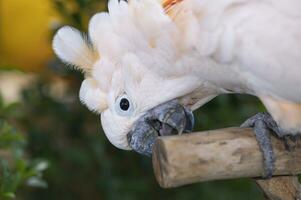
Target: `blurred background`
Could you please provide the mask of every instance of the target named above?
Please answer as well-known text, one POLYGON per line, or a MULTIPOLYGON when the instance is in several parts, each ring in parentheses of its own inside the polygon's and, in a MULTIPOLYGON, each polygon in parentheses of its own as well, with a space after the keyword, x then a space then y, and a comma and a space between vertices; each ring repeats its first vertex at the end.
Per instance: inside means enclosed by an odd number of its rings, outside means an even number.
MULTIPOLYGON (((37 200, 105 200, 160 199, 191 200, 195 199, 218 200, 230 200, 263 199, 261 193, 252 180, 246 180, 216 181, 196 184, 174 189, 161 189, 155 181, 150 159, 131 152, 119 150, 112 146, 105 137, 101 129, 99 116, 90 112, 79 102, 78 95, 80 84, 83 79, 82 75, 69 69, 56 59, 51 49, 51 40, 56 30, 63 25, 70 25, 86 32, 89 18, 95 13, 106 10, 107 1, 103 0, 0 0, 0 199, 37 200)), ((218 97, 196 112, 196 130, 206 130, 239 125, 248 117, 264 109, 258 100, 252 96, 228 95, 218 97)))

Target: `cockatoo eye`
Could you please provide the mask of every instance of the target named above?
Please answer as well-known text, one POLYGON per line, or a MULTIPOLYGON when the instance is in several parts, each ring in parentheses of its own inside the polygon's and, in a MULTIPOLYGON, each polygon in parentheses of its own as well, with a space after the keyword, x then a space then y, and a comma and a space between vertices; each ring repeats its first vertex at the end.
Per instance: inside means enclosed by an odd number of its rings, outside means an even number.
POLYGON ((122 95, 124 96, 119 97, 116 102, 116 105, 115 105, 117 113, 121 115, 122 116, 127 116, 131 114, 133 110, 133 106, 131 101, 129 97, 126 95, 122 95))
POLYGON ((121 110, 126 111, 129 109, 130 105, 129 100, 125 98, 122 98, 120 101, 120 106, 121 110))

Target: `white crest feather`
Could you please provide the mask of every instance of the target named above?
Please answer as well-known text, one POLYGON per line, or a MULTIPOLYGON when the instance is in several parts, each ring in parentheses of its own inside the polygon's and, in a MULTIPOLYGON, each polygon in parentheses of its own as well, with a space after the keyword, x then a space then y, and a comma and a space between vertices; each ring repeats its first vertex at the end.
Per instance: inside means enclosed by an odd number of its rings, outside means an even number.
POLYGON ((98 84, 94 79, 88 78, 89 79, 85 79, 82 83, 79 96, 80 96, 80 99, 90 110, 95 112, 100 113, 107 108, 106 93, 105 93, 99 89, 98 84))
POLYGON ((98 54, 89 46, 87 42, 79 31, 73 28, 66 26, 62 28, 56 33, 56 34, 53 41, 53 48, 57 56, 65 62, 74 65, 79 68, 85 72, 89 71, 94 63, 98 58, 98 54))

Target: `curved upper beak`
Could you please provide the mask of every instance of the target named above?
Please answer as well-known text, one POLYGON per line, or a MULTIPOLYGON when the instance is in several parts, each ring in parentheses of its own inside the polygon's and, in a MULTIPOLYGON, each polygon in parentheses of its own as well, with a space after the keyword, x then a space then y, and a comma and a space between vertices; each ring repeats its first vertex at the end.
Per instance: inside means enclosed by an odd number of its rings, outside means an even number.
POLYGON ((173 100, 162 104, 153 108, 147 112, 141 117, 136 121, 132 129, 128 134, 127 137, 130 147, 137 152, 146 155, 150 156, 152 153, 153 144, 158 136, 163 136, 180 134, 190 132, 192 131, 194 124, 194 118, 193 114, 191 110, 179 104, 177 100, 173 100))

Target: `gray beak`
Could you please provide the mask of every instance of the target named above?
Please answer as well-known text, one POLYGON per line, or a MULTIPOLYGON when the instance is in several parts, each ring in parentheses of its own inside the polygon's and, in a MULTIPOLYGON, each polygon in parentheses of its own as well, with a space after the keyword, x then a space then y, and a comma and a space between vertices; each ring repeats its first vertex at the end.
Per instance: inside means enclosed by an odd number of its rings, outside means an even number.
POLYGON ((193 128, 194 124, 194 118, 192 113, 193 112, 179 104, 177 100, 173 100, 162 104, 150 110, 137 120, 134 125, 132 129, 128 134, 127 137, 130 147, 135 151, 141 154, 151 156, 152 154, 153 145, 157 137, 160 136, 174 135, 191 132, 193 128))

